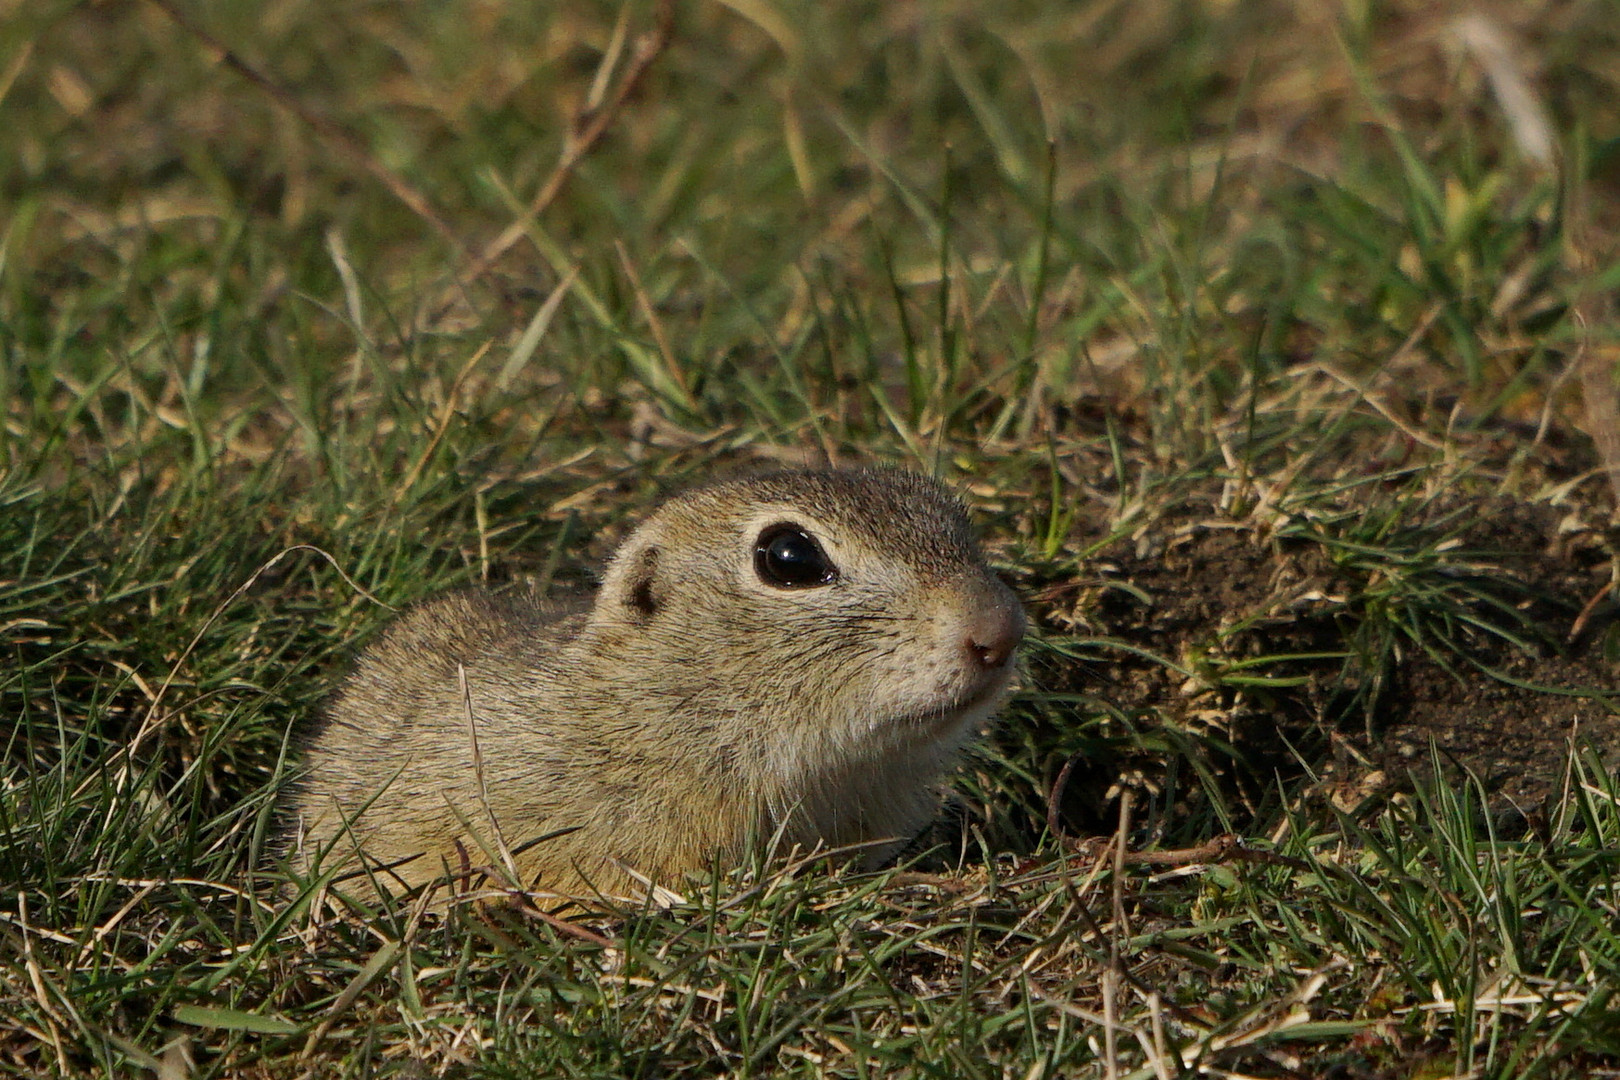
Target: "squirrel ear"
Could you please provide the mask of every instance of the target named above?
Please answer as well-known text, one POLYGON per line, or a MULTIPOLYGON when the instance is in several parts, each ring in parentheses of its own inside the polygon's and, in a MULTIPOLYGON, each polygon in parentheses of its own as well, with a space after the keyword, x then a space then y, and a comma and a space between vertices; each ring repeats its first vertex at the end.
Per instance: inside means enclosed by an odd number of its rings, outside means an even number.
POLYGON ((635 620, 639 622, 651 618, 662 605, 663 596, 657 578, 659 550, 656 546, 648 546, 636 555, 625 580, 624 602, 635 620))

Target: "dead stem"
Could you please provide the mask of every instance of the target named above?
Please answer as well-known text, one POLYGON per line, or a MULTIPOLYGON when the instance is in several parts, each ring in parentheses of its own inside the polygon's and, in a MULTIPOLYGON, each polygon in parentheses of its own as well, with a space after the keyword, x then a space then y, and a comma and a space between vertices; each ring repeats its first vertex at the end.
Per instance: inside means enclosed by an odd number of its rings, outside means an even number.
POLYGON ((464 259, 468 254, 466 245, 424 194, 378 160, 352 132, 303 102, 290 90, 244 60, 217 38, 169 0, 147 0, 220 62, 260 89, 278 105, 310 129, 323 144, 362 169, 385 186, 395 198, 428 224, 464 259))
POLYGON ((531 200, 524 214, 481 250, 461 278, 462 286, 475 282, 489 271, 511 247, 525 235, 531 222, 541 215, 559 195, 583 158, 588 155, 612 125, 657 58, 668 46, 673 36, 674 0, 660 0, 654 14, 653 27, 636 42, 626 73, 609 100, 594 110, 587 103, 574 118, 557 164, 531 200))

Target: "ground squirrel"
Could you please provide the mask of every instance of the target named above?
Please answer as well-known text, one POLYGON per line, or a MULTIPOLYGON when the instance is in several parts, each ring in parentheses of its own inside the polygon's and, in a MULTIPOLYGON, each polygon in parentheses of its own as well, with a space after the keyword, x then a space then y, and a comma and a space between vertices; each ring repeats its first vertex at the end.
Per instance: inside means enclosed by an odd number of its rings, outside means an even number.
MULTIPOLYGON (((932 479, 899 470, 804 470, 725 479, 668 499, 618 547, 590 608, 568 612, 534 599, 458 591, 413 609, 363 653, 306 748, 307 770, 288 798, 297 862, 354 868, 361 849, 385 886, 416 885, 472 865, 514 868, 524 886, 569 895, 640 895, 640 880, 674 885, 684 872, 737 863, 754 843, 846 846, 878 841, 867 858, 882 859, 928 822, 938 806, 937 783, 969 738, 1005 697, 1026 621, 1015 594, 988 568, 958 500, 932 479)), ((364 877, 343 886, 370 894, 364 877)))

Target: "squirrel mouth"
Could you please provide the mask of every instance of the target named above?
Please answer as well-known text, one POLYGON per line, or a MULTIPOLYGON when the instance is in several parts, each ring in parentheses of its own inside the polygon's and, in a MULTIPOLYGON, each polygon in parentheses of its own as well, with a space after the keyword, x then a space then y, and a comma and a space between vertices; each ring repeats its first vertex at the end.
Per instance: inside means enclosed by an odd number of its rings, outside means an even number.
POLYGON ((927 730, 937 729, 990 702, 1004 692, 1011 677, 1010 671, 1004 671, 995 677, 984 679, 966 693, 944 704, 912 713, 903 717, 902 721, 927 730))

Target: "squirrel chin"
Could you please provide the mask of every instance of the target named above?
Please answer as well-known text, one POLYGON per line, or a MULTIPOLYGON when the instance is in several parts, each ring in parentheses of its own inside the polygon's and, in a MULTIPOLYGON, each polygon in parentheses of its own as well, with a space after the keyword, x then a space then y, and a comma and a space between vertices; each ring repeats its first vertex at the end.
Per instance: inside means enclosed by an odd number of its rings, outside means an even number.
POLYGON ((931 742, 937 740, 942 732, 978 723, 986 719, 1004 704, 1011 693, 1013 672, 1008 669, 998 673, 965 695, 938 706, 899 715, 888 722, 891 730, 904 731, 910 738, 905 741, 931 742))

